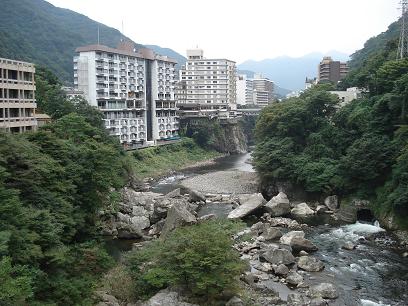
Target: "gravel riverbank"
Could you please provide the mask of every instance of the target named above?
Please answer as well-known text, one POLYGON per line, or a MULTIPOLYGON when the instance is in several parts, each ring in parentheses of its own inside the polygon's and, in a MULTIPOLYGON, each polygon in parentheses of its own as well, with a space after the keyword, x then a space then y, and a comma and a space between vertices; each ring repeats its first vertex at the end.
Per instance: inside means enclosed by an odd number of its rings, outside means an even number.
POLYGON ((228 194, 235 194, 256 193, 258 189, 258 178, 257 174, 253 172, 235 171, 218 171, 216 172, 209 173, 182 180, 181 184, 186 187, 195 190, 205 193, 228 194))

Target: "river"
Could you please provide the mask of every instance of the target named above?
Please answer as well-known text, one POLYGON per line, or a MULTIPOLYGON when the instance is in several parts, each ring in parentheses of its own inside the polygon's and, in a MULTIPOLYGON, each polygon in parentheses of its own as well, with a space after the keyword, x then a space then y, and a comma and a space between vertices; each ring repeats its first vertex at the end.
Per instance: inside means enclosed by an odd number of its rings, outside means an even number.
MULTIPOLYGON (((309 273, 306 279, 309 284, 324 282, 330 282, 336 285, 340 295, 338 299, 333 301, 330 305, 343 306, 377 306, 381 305, 400 306, 408 306, 408 258, 404 258, 392 247, 395 243, 391 235, 377 225, 359 222, 347 225, 335 225, 327 217, 316 222, 316 218, 310 223, 305 236, 315 243, 320 250, 314 255, 324 262, 325 268, 323 272, 309 273), (340 248, 347 241, 357 244, 357 249, 349 251, 340 248)), ((228 156, 217 159, 214 164, 173 174, 153 184, 152 191, 162 193, 166 193, 178 187, 181 179, 211 172, 223 170, 236 170, 253 172, 254 170, 249 162, 250 154, 241 154, 228 156)), ((200 214, 215 213, 219 215, 226 215, 233 207, 205 206, 200 214)), ((291 290, 281 283, 269 283, 271 287, 278 291, 282 299, 286 299, 291 290)))

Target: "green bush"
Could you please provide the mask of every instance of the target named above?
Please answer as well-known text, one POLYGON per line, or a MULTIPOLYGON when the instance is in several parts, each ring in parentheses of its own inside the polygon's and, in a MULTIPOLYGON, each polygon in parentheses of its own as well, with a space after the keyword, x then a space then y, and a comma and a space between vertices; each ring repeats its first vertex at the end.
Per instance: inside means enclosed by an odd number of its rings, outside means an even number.
POLYGON ((134 282, 137 296, 147 298, 161 289, 171 286, 181 287, 194 297, 202 301, 211 302, 221 298, 224 291, 236 292, 238 278, 245 268, 245 263, 239 258, 239 254, 232 247, 233 242, 230 236, 242 225, 229 221, 215 220, 177 229, 163 240, 154 241, 144 248, 131 254, 128 260, 134 282))

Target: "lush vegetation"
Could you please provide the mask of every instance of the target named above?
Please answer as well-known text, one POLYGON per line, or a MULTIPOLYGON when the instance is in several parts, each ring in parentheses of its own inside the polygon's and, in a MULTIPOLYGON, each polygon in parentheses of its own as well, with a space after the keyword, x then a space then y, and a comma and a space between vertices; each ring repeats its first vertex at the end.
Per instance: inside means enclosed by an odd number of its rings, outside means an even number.
MULTIPOLYGON (((32 62, 39 65, 48 67, 52 71, 65 83, 73 83, 73 58, 76 47, 98 43, 98 27, 100 34, 100 43, 115 48, 123 37, 119 30, 107 26, 78 13, 69 10, 56 7, 43 0, 2 0, 0 14, 0 53, 1 57, 32 62)), ((180 63, 184 63, 185 58, 171 49, 161 48, 157 46, 148 46, 161 54, 176 58, 180 63)), ((139 44, 134 44, 138 47, 143 47, 139 44)))
POLYGON ((52 115, 55 121, 35 132, 17 135, 0 133, 0 305, 93 305, 91 295, 102 273, 112 266, 112 260, 98 242, 98 211, 114 206, 117 197, 114 191, 124 185, 131 171, 127 163, 128 158, 115 140, 108 136, 101 126, 101 113, 81 100, 70 101, 63 95, 60 84, 52 74, 40 68, 37 80, 38 104, 41 109, 52 115))
MULTIPOLYGON (((307 91, 300 96, 268 107, 262 113, 256 125, 257 146, 255 156, 255 164, 265 182, 280 180, 287 180, 304 187, 307 191, 327 194, 354 195, 371 199, 379 215, 393 214, 402 226, 408 216, 408 144, 407 110, 408 88, 408 60, 391 60, 396 53, 394 40, 385 42, 378 52, 364 51, 370 54, 362 63, 356 63, 356 67, 339 87, 357 86, 367 90, 363 97, 354 101, 341 109, 337 109, 337 97, 329 93, 327 87, 317 86, 307 91)), ((374 44, 371 40, 370 46, 374 44)))
POLYGON ((135 290, 137 296, 147 298, 161 289, 171 286, 180 287, 188 294, 195 299, 210 305, 216 305, 216 301, 221 299, 226 295, 230 297, 238 290, 237 283, 239 277, 245 267, 245 262, 240 259, 238 252, 232 248, 233 241, 231 236, 242 225, 228 220, 215 220, 201 223, 191 226, 179 228, 170 233, 165 240, 159 240, 152 242, 144 248, 131 254, 128 261, 135 290))
POLYGON ((196 144, 195 140, 188 138, 183 138, 180 142, 163 146, 152 147, 132 152, 134 159, 133 163, 136 175, 140 178, 151 177, 156 177, 162 175, 171 171, 178 170, 182 168, 193 164, 197 162, 221 156, 221 154, 215 151, 206 149, 196 144))

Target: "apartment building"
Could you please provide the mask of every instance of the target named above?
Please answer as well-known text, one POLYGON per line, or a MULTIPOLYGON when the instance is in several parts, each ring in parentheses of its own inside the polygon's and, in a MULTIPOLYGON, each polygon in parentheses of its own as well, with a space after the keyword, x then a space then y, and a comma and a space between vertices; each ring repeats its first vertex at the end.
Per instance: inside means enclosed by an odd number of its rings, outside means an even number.
POLYGON ((256 74, 255 73, 253 81, 252 79, 253 85, 253 96, 254 104, 263 107, 267 106, 268 104, 272 102, 274 98, 273 94, 274 94, 274 82, 265 77, 261 74, 256 74))
POLYGON ((91 45, 77 48, 78 55, 74 58, 74 84, 76 89, 83 92, 85 97, 91 105, 97 106, 104 113, 104 123, 111 135, 116 136, 125 147, 133 147, 141 145, 155 145, 157 141, 173 139, 178 137, 179 123, 176 111, 175 89, 176 75, 175 67, 177 61, 164 56, 157 55, 151 49, 141 49, 136 51, 132 43, 122 42, 116 49, 101 45, 91 45))
POLYGON ((337 83, 347 75, 349 69, 347 64, 346 62, 334 61, 331 57, 326 57, 322 58, 324 59, 319 63, 318 68, 318 82, 322 83, 323 82, 332 82, 336 84, 337 83))
POLYGON ((25 62, 17 61, 9 59, 0 58, 0 129, 10 132, 18 133, 35 130, 37 127, 37 121, 35 117, 36 106, 35 93, 36 88, 35 83, 35 69, 34 64, 25 62))
POLYGON ((180 105, 184 103, 202 105, 206 105, 204 109, 209 111, 219 109, 236 110, 237 97, 236 94, 236 63, 230 60, 218 58, 216 59, 206 59, 201 49, 187 50, 187 61, 180 71, 180 81, 178 95, 178 102, 180 105))
POLYGON ((249 78, 245 74, 241 74, 237 76, 236 84, 237 90, 237 105, 250 105, 254 104, 254 95, 253 91, 254 87, 253 84, 253 80, 249 78))

